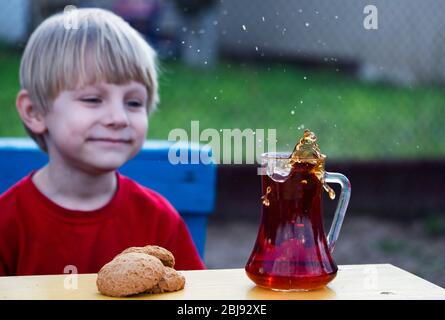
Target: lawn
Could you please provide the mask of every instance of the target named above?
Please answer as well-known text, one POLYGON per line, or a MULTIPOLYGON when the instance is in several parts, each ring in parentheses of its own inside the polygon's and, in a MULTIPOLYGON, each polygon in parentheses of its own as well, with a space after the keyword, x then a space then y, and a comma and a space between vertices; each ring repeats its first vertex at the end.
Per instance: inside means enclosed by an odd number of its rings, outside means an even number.
MULTIPOLYGON (((291 150, 303 128, 309 128, 317 134, 322 151, 331 158, 352 159, 387 158, 436 158, 445 156, 445 128, 443 124, 445 117, 445 91, 441 88, 432 86, 416 87, 396 87, 385 84, 372 84, 359 81, 351 75, 333 70, 304 68, 282 64, 254 65, 223 61, 216 67, 203 70, 190 68, 176 62, 163 62, 160 84, 161 103, 157 112, 151 116, 148 138, 153 139, 166 139, 173 128, 183 128, 189 131, 191 120, 199 120, 201 130, 206 128, 225 129, 276 129, 279 150, 291 150)), ((0 136, 24 136, 25 134, 14 107, 18 83, 19 54, 4 51, 0 52, 0 107, 3 111, 0 121, 0 136)))

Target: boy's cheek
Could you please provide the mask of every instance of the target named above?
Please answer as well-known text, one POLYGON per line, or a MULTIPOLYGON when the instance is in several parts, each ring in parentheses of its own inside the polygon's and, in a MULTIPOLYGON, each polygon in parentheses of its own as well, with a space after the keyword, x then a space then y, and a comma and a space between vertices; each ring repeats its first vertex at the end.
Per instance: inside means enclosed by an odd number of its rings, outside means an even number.
POLYGON ((146 136, 149 128, 149 124, 148 117, 145 117, 145 118, 141 120, 142 121, 138 124, 138 128, 136 130, 138 131, 139 135, 144 137, 144 140, 146 136))

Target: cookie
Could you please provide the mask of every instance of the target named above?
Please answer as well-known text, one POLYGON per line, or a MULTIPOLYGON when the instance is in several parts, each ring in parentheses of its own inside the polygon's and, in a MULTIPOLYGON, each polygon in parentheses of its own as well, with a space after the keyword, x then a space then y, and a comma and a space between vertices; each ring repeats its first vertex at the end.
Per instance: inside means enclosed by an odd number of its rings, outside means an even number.
POLYGON ((147 245, 149 246, 141 247, 131 247, 124 250, 121 254, 123 254, 131 252, 135 252, 148 254, 157 257, 165 266, 173 268, 175 263, 175 260, 173 254, 165 248, 157 246, 147 245))
POLYGON ((137 252, 128 252, 130 253, 121 254, 102 267, 98 274, 96 283, 99 291, 105 295, 115 297, 120 297, 138 294, 150 290, 159 283, 163 277, 165 268, 160 260, 153 256, 137 252))
POLYGON ((175 263, 175 259, 172 253, 168 250, 162 247, 156 246, 151 246, 149 245, 144 247, 146 253, 148 254, 156 257, 167 267, 173 268, 175 263))
POLYGON ((141 253, 146 254, 144 247, 129 247, 116 256, 117 257, 123 254, 132 253, 141 253))
POLYGON ((175 270, 169 267, 165 267, 163 276, 157 285, 155 285, 152 289, 147 291, 147 293, 160 293, 177 291, 183 289, 185 285, 185 277, 181 274, 175 270))

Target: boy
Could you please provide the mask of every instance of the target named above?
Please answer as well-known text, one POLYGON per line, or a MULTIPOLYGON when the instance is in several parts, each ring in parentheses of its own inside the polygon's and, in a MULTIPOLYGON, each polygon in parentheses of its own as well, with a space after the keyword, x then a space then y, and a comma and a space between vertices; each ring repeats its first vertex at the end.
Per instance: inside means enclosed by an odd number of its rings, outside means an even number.
POLYGON ((23 55, 20 70, 21 89, 17 97, 17 109, 27 131, 49 158, 49 164, 30 174, 0 196, 0 276, 51 274, 60 274, 66 272, 95 273, 121 251, 131 246, 159 245, 172 251, 176 259, 175 269, 204 269, 185 224, 173 207, 160 195, 119 174, 116 170, 140 151, 148 128, 148 115, 158 103, 155 53, 142 37, 123 20, 112 13, 101 9, 79 9, 71 18, 73 28, 67 27, 66 16, 59 14, 45 20, 33 33, 23 55))

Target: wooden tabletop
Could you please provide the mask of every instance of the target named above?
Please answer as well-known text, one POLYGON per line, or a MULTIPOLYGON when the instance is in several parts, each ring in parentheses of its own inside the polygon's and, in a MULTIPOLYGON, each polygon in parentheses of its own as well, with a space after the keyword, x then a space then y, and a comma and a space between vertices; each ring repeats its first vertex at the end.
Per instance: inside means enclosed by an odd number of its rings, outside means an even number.
MULTIPOLYGON (((376 264, 372 265, 349 265, 339 266, 337 277, 323 289, 315 291, 303 292, 277 292, 257 287, 246 275, 244 269, 222 269, 199 271, 181 271, 186 278, 186 287, 182 290, 177 292, 151 295, 147 294, 130 297, 134 299, 148 299, 225 300, 312 299, 445 299, 445 289, 431 283, 408 272, 389 264, 376 264)), ((71 275, 31 276, 11 277, 0 277, 0 299, 36 299, 40 300, 53 299, 114 299, 102 295, 97 291, 96 282, 97 274, 82 274, 77 276, 77 290, 75 278, 71 275)))

